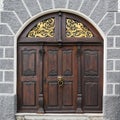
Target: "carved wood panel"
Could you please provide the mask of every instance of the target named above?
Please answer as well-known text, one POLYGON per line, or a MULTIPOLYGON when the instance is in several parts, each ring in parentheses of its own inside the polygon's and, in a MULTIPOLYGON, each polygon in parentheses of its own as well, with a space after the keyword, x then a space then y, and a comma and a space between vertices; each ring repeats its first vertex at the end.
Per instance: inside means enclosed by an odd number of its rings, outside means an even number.
POLYGON ((76 47, 65 46, 63 47, 55 47, 45 46, 45 54, 44 61, 46 61, 44 65, 44 76, 46 80, 47 81, 44 84, 45 107, 45 111, 48 112, 52 110, 54 112, 62 111, 63 112, 71 111, 71 110, 75 111, 76 107, 77 87, 76 89, 77 81, 77 73, 74 67, 77 67, 76 54, 76 47), (63 85, 61 86, 59 86, 58 81, 58 76, 62 76, 63 81, 63 85), (58 74, 49 74, 49 73, 54 70, 56 72, 53 72, 58 74), (50 64, 52 65, 49 65, 50 64), (47 71, 49 72, 46 72, 47 71))
POLYGON ((102 65, 103 63, 102 46, 82 46, 82 51, 81 49, 82 54, 81 58, 82 58, 82 88, 83 102, 82 100, 83 104, 83 111, 86 112, 100 112, 102 109, 102 88, 103 74, 102 76, 103 69, 102 65))
POLYGON ((34 49, 29 50, 25 49, 21 51, 22 53, 21 52, 22 56, 22 70, 21 68, 23 76, 35 76, 36 74, 36 50, 34 49))
POLYGON ((23 112, 27 111, 28 112, 32 111, 34 112, 38 110, 39 106, 38 102, 39 98, 40 86, 39 87, 40 79, 40 73, 43 73, 40 70, 40 58, 39 51, 40 47, 38 46, 19 46, 18 51, 19 56, 18 59, 18 70, 19 68, 18 77, 18 85, 17 89, 18 93, 18 111, 22 111, 23 112))

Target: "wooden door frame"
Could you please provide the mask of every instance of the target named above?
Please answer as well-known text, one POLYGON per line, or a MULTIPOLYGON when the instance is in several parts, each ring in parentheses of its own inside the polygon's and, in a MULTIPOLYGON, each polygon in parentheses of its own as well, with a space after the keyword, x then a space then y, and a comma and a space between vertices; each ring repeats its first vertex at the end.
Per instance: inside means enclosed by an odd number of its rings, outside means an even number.
MULTIPOLYGON (((63 44, 68 45, 76 45, 77 43, 78 49, 79 49, 81 45, 86 45, 90 44, 88 45, 92 44, 97 45, 102 45, 103 47, 103 39, 99 33, 96 29, 96 28, 93 27, 89 22, 85 20, 88 24, 92 26, 93 30, 97 31, 95 32, 98 36, 91 39, 84 38, 80 39, 76 39, 75 41, 68 40, 68 42, 64 41, 66 40, 62 41, 56 41, 52 40, 54 41, 49 41, 49 39, 45 41, 46 40, 40 40, 40 42, 38 38, 33 39, 29 41, 28 42, 28 38, 25 37, 28 30, 29 31, 29 29, 28 29, 29 27, 30 26, 32 25, 33 27, 33 24, 28 25, 28 28, 26 26, 26 29, 21 34, 18 38, 19 42, 18 40, 18 46, 21 45, 32 45, 30 44, 35 45, 40 45, 42 50, 42 46, 47 44, 50 45, 55 45, 57 44, 58 46, 62 46, 63 44)), ((43 97, 41 94, 40 99, 40 103, 41 105, 39 106, 43 106, 43 101, 42 103, 43 99, 43 97)), ((80 102, 78 102, 78 106, 80 106, 77 110, 79 111, 77 112, 81 112, 81 108, 80 110, 81 107, 80 102)), ((34 24, 38 22, 39 18, 38 18, 35 22, 33 21, 34 24)), ((78 95, 79 99, 77 100, 80 101, 80 95, 78 95)), ((46 18, 50 17, 48 14, 46 18)), ((41 113, 43 111, 41 110, 40 110, 41 113)), ((42 17, 45 18, 45 16, 42 17)), ((64 13, 67 14, 69 13, 64 13)), ((79 15, 78 17, 80 18, 79 15)), ((42 109, 42 107, 40 108, 42 109)))

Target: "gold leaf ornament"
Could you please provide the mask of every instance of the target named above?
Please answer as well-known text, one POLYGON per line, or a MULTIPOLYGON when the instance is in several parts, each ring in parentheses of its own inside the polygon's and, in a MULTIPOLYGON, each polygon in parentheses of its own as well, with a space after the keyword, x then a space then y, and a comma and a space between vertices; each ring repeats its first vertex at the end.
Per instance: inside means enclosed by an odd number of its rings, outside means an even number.
POLYGON ((42 37, 40 38, 47 37, 54 37, 55 26, 55 22, 54 18, 50 18, 45 20, 41 22, 40 22, 28 33, 27 37, 32 37, 30 38, 36 37, 34 38, 38 37, 42 37))
POLYGON ((80 38, 84 37, 85 38, 89 38, 93 37, 93 35, 91 31, 81 23, 76 21, 72 19, 66 19, 66 37, 70 38, 71 37, 76 37, 80 38))

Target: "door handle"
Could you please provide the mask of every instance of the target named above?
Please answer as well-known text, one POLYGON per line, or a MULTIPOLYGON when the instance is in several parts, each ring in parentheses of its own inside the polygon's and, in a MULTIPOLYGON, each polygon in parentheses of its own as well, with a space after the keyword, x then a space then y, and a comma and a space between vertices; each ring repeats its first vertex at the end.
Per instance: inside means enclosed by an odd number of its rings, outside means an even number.
POLYGON ((64 81, 63 76, 59 76, 57 77, 58 79, 58 83, 59 87, 62 87, 64 83, 64 81))

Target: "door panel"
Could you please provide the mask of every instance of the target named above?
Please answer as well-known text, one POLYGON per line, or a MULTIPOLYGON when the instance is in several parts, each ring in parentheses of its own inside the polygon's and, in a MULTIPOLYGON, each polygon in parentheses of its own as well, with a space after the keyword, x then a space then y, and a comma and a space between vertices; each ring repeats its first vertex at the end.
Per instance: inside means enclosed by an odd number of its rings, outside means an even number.
POLYGON ((102 46, 82 46, 82 57, 81 55, 82 61, 82 87, 83 103, 83 111, 86 112, 90 112, 94 111, 98 112, 101 111, 102 107, 102 85, 103 77, 102 75, 103 71, 102 64, 103 66, 102 60, 103 62, 102 50, 102 46))
POLYGON ((21 105, 26 106, 35 106, 36 104, 36 97, 35 99, 36 93, 36 86, 35 82, 22 82, 23 94, 22 92, 23 96, 23 103, 22 101, 23 104, 21 105))
POLYGON ((39 93, 40 85, 39 87, 40 79, 40 74, 38 73, 42 72, 39 70, 40 66, 39 59, 40 58, 39 53, 39 47, 37 46, 21 46, 17 49, 19 50, 18 65, 19 72, 18 75, 18 85, 17 89, 18 93, 18 112, 19 110, 22 111, 30 111, 34 112, 38 110, 39 106, 38 101, 39 93))
POLYGON ((56 47, 49 47, 45 46, 44 49, 45 49, 44 62, 44 80, 45 78, 44 87, 44 98, 45 106, 45 110, 58 109, 59 105, 59 100, 58 91, 59 93, 58 87, 57 78, 59 70, 58 65, 59 59, 58 54, 59 56, 59 49, 56 47))
POLYGON ((69 46, 59 47, 61 48, 57 47, 45 46, 45 52, 44 61, 46 61, 44 67, 44 76, 46 80, 46 81, 44 84, 44 93, 45 107, 45 111, 47 112, 51 110, 57 112, 58 112, 58 110, 63 112, 67 112, 70 110, 75 110, 76 108, 76 103, 77 87, 76 89, 77 83, 77 73, 74 68, 77 67, 76 51, 76 47, 69 46), (58 76, 61 76, 63 80, 63 85, 61 86, 59 86, 58 80, 58 76), (51 73, 53 74, 50 74, 51 73))
POLYGON ((48 82, 48 92, 47 90, 48 94, 48 102, 49 106, 58 106, 58 89, 57 82, 48 82))
POLYGON ((72 82, 66 82, 64 83, 63 92, 63 106, 73 106, 73 86, 72 82))

